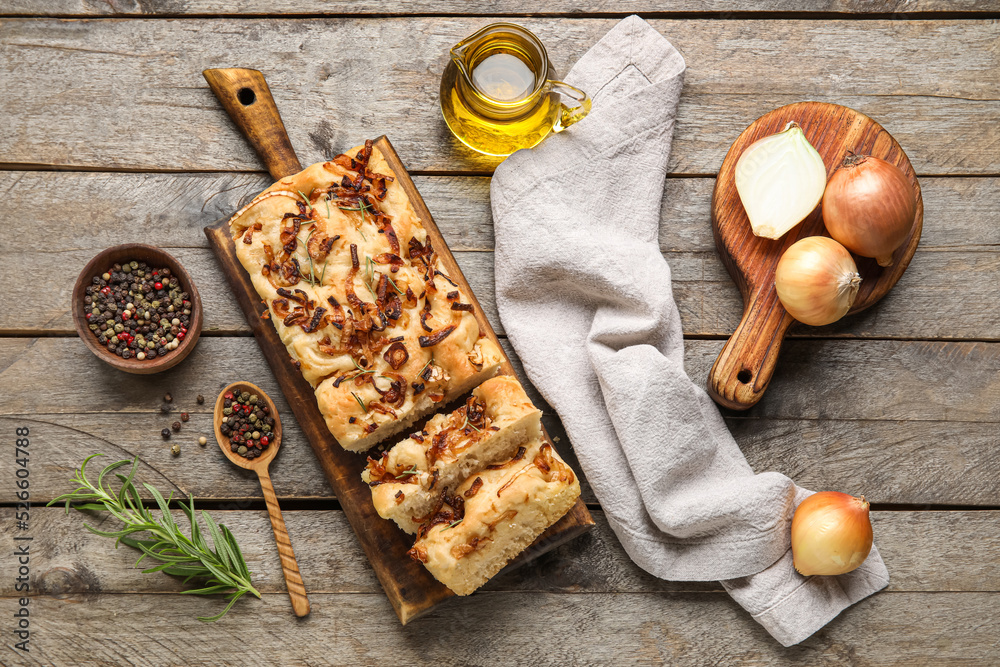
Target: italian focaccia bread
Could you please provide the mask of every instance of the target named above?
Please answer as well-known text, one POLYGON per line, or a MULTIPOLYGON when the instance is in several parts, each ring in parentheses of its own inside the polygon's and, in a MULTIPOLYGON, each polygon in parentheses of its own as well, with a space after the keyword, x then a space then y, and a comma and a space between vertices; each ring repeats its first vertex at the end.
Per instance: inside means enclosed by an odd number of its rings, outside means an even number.
POLYGON ((438 414, 428 421, 423 430, 398 443, 378 459, 369 458, 367 467, 362 474, 363 480, 371 486, 373 503, 380 516, 395 521, 406 533, 416 533, 421 523, 429 521, 440 507, 442 497, 470 476, 486 469, 489 464, 510 459, 521 444, 541 437, 540 412, 532 403, 517 380, 510 376, 499 376, 486 381, 476 389, 465 404, 450 414, 438 414))
POLYGON ((271 321, 298 369, 314 388, 317 403, 331 433, 346 450, 362 451, 411 425, 416 420, 495 374, 503 357, 498 347, 481 333, 469 299, 443 269, 434 246, 382 154, 370 142, 276 182, 233 216, 229 223, 238 257, 268 309, 271 321))
POLYGON ((514 457, 472 476, 443 498, 443 503, 432 519, 420 527, 415 543, 408 554, 423 563, 435 578, 459 595, 468 595, 485 583, 549 527, 569 511, 580 494, 579 481, 567 464, 560 459, 550 443, 534 438, 519 449, 514 457))

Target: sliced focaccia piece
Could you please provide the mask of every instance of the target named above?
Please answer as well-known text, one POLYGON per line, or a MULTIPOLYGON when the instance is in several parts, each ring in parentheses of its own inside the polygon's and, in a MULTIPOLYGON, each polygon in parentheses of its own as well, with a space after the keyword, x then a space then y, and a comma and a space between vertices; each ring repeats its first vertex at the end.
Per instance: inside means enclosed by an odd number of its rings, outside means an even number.
POLYGON ((247 272, 295 366, 315 390, 316 401, 331 433, 346 450, 361 451, 411 425, 414 421, 496 374, 503 356, 497 345, 481 333, 470 296, 452 279, 386 159, 370 142, 328 162, 315 164, 272 185, 228 221, 238 259, 247 272))
POLYGON ((409 556, 423 563, 435 578, 459 595, 468 595, 480 587, 547 529, 569 511, 580 495, 579 481, 567 464, 561 460, 550 443, 536 438, 520 449, 512 459, 470 477, 445 498, 441 508, 430 521, 420 527, 409 556))
POLYGON ((405 532, 416 533, 421 523, 429 520, 438 507, 442 496, 470 476, 483 470, 490 464, 511 459, 520 445, 541 436, 541 411, 534 407, 515 377, 500 376, 488 380, 474 390, 467 403, 450 414, 439 414, 428 421, 423 430, 400 442, 376 460, 371 458, 361 476, 372 488, 373 504, 381 517, 394 520, 405 532))

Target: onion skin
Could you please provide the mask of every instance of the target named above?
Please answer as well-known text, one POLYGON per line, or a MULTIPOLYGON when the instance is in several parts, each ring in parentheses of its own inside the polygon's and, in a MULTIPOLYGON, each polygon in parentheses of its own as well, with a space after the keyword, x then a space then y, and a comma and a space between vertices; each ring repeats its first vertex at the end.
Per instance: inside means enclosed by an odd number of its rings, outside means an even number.
POLYGON ((885 267, 893 265, 892 253, 910 236, 916 213, 916 195, 908 178, 898 167, 882 159, 851 153, 828 181, 822 204, 822 216, 827 229, 832 237, 859 256, 876 258, 879 265, 885 267))
POLYGON ((792 317, 810 326, 822 326, 839 320, 850 310, 856 298, 861 280, 852 256, 841 244, 827 237, 814 236, 801 239, 787 249, 778 262, 775 274, 775 285, 779 300, 792 317))
POLYGON ((791 542, 795 569, 804 576, 844 574, 857 568, 866 560, 873 543, 873 536, 869 513, 869 504, 863 496, 857 498, 841 492, 820 492, 809 497, 800 504, 794 513, 791 529, 791 542))

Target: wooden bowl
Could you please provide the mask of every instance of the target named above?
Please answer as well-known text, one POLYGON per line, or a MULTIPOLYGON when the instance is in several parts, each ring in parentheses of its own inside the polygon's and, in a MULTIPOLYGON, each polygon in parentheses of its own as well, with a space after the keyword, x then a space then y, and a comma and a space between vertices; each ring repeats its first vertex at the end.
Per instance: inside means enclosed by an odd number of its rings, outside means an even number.
POLYGON ((194 348, 199 338, 203 320, 200 296, 189 274, 174 257, 157 247, 141 244, 123 244, 106 249, 93 258, 82 270, 76 282, 72 293, 71 312, 79 336, 90 350, 101 360, 118 369, 132 374, 152 374, 169 369, 181 362, 194 348), (157 356, 153 361, 139 360, 135 358, 125 359, 109 351, 98 343, 97 337, 89 330, 83 303, 87 287, 92 284, 92 278, 105 272, 110 265, 124 261, 139 261, 158 268, 169 268, 172 274, 178 277, 182 290, 189 294, 192 307, 191 321, 184 339, 174 351, 165 356, 157 356))

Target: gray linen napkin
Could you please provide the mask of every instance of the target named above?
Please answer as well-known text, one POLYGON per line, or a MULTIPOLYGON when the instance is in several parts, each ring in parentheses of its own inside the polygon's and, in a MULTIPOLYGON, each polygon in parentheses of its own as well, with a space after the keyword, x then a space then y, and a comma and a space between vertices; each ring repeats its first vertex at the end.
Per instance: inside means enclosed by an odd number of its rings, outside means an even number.
POLYGON ((793 509, 810 493, 776 472, 753 474, 710 397, 684 374, 681 321, 672 296, 670 270, 658 247, 659 214, 675 116, 685 68, 683 57, 659 33, 636 15, 620 22, 578 61, 565 80, 594 96, 593 113, 577 125, 532 149, 517 152, 498 167, 490 187, 496 234, 496 289, 501 319, 530 379, 560 415, 585 473, 622 545, 640 568, 669 580, 721 580, 731 596, 784 645, 797 644, 827 623, 844 608, 888 585, 888 572, 875 548, 860 569, 839 577, 801 577, 793 569, 788 536, 793 509))

